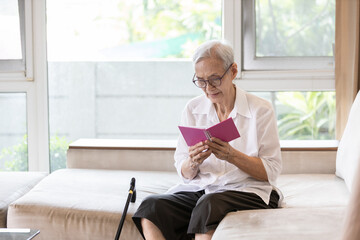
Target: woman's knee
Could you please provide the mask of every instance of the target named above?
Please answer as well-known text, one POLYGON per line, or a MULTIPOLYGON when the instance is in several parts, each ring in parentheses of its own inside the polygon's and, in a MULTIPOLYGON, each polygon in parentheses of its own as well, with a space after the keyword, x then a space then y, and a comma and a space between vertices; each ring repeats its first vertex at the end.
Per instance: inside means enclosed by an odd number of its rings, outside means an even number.
POLYGON ((219 198, 219 194, 213 193, 209 193, 211 194, 206 194, 201 197, 197 203, 196 208, 200 207, 201 208, 207 208, 212 209, 212 208, 217 206, 221 203, 221 199, 219 198))
POLYGON ((149 210, 152 209, 156 211, 156 209, 161 208, 162 208, 164 203, 165 199, 164 199, 159 196, 155 195, 152 195, 147 197, 141 202, 142 207, 145 207, 149 209, 149 210))
POLYGON ((200 215, 206 215, 206 218, 216 222, 220 222, 225 215, 230 211, 232 207, 228 205, 226 201, 222 196, 222 194, 218 193, 209 193, 211 194, 206 194, 200 198, 192 213, 193 216, 200 215))

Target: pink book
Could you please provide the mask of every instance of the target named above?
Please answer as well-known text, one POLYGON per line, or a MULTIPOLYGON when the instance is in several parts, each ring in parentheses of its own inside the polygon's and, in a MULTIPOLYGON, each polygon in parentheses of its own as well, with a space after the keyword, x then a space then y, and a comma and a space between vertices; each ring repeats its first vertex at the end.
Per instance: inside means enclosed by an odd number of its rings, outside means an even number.
POLYGON ((232 118, 228 118, 228 119, 221 122, 213 126, 206 129, 197 128, 193 127, 189 127, 179 126, 179 128, 188 146, 192 146, 199 142, 204 141, 213 137, 219 138, 221 140, 227 142, 229 142, 239 137, 240 137, 240 135, 236 127, 232 118))

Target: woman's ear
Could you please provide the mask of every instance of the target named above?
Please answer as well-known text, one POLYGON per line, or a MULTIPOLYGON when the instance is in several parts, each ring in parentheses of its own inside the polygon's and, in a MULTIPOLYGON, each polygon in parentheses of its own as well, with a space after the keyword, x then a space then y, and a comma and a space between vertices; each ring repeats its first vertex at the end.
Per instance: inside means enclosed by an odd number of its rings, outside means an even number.
POLYGON ((238 72, 237 65, 235 62, 232 64, 231 71, 232 75, 232 79, 233 81, 236 77, 238 72))

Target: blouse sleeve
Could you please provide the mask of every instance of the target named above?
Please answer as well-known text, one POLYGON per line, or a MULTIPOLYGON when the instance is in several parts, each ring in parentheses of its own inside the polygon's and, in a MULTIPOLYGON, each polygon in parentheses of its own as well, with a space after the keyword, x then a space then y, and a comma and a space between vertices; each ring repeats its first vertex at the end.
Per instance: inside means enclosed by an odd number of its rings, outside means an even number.
POLYGON ((280 175, 282 168, 282 163, 280 145, 275 114, 273 109, 269 102, 268 108, 262 108, 258 115, 257 122, 258 141, 259 151, 259 157, 262 161, 266 171, 269 183, 272 185, 276 185, 276 178, 280 175))
MULTIPOLYGON (((183 163, 189 156, 188 150, 189 148, 186 143, 182 135, 183 134, 179 134, 176 150, 174 156, 175 162, 174 164, 179 176, 181 177, 184 183, 189 183, 191 179, 188 179, 184 178, 181 172, 182 165, 183 163)), ((192 125, 190 119, 191 119, 189 111, 188 106, 183 110, 180 123, 181 126, 188 126, 192 125)))

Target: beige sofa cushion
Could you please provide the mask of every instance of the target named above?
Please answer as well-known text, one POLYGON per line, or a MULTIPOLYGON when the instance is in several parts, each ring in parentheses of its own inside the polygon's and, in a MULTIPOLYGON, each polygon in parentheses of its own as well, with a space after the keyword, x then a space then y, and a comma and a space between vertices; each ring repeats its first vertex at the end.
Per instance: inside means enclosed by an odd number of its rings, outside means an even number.
POLYGON ((321 207, 328 207, 347 206, 350 197, 350 193, 347 189, 343 180, 333 174, 287 174, 285 175, 280 175, 278 182, 278 186, 284 196, 284 206, 288 208, 321 207))
POLYGON ((144 198, 151 194, 163 193, 171 186, 177 184, 179 179, 175 172, 153 172, 147 171, 141 172, 129 171, 96 170, 76 169, 63 169, 54 172, 40 183, 27 194, 9 206, 8 217, 8 226, 18 228, 31 228, 40 229, 40 233, 37 239, 70 239, 74 240, 79 239, 114 239, 124 206, 127 199, 131 177, 136 177, 137 202, 129 204, 128 214, 124 224, 120 239, 142 239, 131 219, 132 216, 144 198))
POLYGON ((0 228, 6 228, 6 222, 8 205, 14 201, 22 196, 29 191, 41 180, 47 175, 47 173, 33 172, 0 172, 0 228))
POLYGON ((260 210, 242 211, 240 215, 239 212, 229 213, 219 225, 213 236, 213 240, 235 239, 248 240, 318 240, 322 239, 331 240, 338 240, 339 235, 341 228, 341 223, 344 217, 345 207, 319 207, 315 208, 291 208, 268 210, 260 210))
POLYGON ((350 198, 350 194, 346 187, 344 181, 333 174, 292 174, 290 175, 280 175, 278 182, 278 186, 282 191, 284 195, 285 208, 272 210, 239 211, 228 214, 219 225, 213 237, 214 240, 231 239, 256 240, 260 239, 265 240, 316 240, 320 239, 333 240, 338 239, 342 221, 343 221, 345 209, 350 198))

